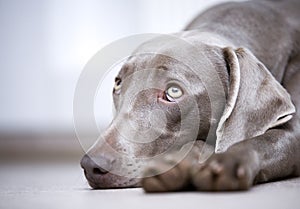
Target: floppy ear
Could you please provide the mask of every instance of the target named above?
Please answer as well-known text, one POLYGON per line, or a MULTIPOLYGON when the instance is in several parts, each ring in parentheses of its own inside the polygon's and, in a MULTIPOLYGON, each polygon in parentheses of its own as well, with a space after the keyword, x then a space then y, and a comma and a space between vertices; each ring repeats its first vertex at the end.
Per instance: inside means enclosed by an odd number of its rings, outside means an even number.
POLYGON ((231 48, 224 48, 223 53, 228 66, 230 82, 228 96, 223 114, 219 122, 217 129, 217 138, 215 152, 221 152, 226 151, 227 148, 236 143, 245 139, 257 136, 263 134, 269 129, 284 123, 291 119, 292 115, 295 111, 295 108, 291 101, 290 96, 280 83, 278 82, 266 68, 249 50, 241 48, 234 50, 231 48))

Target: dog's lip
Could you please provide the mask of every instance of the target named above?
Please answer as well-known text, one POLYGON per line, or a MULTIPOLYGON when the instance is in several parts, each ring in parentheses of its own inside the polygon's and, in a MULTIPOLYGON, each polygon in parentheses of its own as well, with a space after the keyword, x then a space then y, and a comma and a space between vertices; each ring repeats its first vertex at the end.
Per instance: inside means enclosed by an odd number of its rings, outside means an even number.
POLYGON ((127 179, 124 177, 118 176, 114 174, 110 173, 102 174, 104 175, 99 175, 97 179, 96 179, 85 173, 85 176, 87 180, 89 185, 94 189, 112 189, 131 188, 136 187, 139 185, 139 181, 134 183, 135 184, 128 184, 132 181, 134 181, 134 179, 127 179), (124 180, 126 180, 119 184, 114 184, 114 181, 111 181, 110 183, 109 179, 113 179, 114 178, 124 178, 124 180))
MULTIPOLYGON (((96 182, 98 181, 88 175, 85 175, 88 183, 93 189, 109 189, 114 187, 110 186, 104 185, 98 182, 96 182)), ((106 175, 105 173, 104 175, 106 175)))
MULTIPOLYGON (((98 184, 100 183, 98 182, 97 181, 94 177, 93 177, 89 175, 89 174, 84 171, 85 176, 90 186, 95 189, 95 188, 99 188, 98 184)), ((108 174, 104 174, 100 176, 98 177, 100 178, 104 178, 102 177, 109 174, 107 173, 108 174)))

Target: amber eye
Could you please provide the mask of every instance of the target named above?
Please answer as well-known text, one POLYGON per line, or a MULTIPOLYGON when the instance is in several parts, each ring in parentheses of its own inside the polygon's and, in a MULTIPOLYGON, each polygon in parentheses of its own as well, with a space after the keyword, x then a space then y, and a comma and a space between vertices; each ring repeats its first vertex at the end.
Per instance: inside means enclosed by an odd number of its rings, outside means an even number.
POLYGON ((120 78, 116 78, 115 81, 114 87, 114 91, 115 93, 119 93, 121 89, 122 83, 121 85, 122 81, 120 78))
POLYGON ((180 98, 183 94, 182 90, 178 87, 176 86, 172 86, 168 88, 165 93, 167 100, 173 102, 176 100, 174 99, 180 98))

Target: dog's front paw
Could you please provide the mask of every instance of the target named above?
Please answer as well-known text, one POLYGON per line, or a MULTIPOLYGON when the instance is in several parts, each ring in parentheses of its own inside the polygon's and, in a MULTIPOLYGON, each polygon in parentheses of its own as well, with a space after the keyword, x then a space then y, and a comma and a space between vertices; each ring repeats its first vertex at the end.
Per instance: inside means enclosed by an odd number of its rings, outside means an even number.
POLYGON ((146 192, 163 192, 183 190, 190 185, 190 176, 193 165, 197 163, 197 158, 190 155, 178 163, 178 156, 175 154, 170 154, 157 161, 155 161, 145 169, 144 174, 145 177, 141 181, 142 186, 146 192))
POLYGON ((250 188, 252 184, 252 179, 251 170, 245 161, 238 156, 231 153, 223 153, 221 154, 215 154, 210 157, 207 161, 200 165, 194 168, 191 175, 193 185, 197 190, 206 191, 225 191, 242 190, 246 190, 250 188))

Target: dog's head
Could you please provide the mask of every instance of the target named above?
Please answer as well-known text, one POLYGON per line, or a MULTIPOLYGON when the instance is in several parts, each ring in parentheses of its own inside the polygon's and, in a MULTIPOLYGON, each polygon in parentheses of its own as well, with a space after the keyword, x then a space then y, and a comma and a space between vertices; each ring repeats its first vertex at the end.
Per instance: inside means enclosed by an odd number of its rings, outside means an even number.
MULTIPOLYGON (((270 111, 278 111, 275 117, 265 117, 261 120, 261 115, 251 115, 251 119, 259 121, 251 129, 251 133, 248 132, 246 116, 242 116, 242 127, 235 131, 233 127, 239 114, 233 107, 244 105, 246 97, 238 96, 239 91, 244 91, 247 84, 241 84, 240 80, 245 74, 254 75, 254 84, 252 90, 256 92, 274 87, 280 89, 280 100, 286 101, 286 93, 264 67, 250 52, 243 50, 234 50, 230 48, 224 48, 197 41, 196 48, 194 44, 180 45, 173 41, 165 41, 152 40, 140 46, 133 55, 128 58, 115 79, 115 84, 113 90, 113 97, 115 109, 115 116, 108 128, 83 158, 81 164, 84 169, 86 177, 91 187, 96 188, 113 188, 138 186, 142 171, 149 161, 170 151, 179 150, 186 144, 195 140, 206 140, 209 134, 212 139, 230 137, 227 135, 240 132, 238 140, 234 137, 229 140, 231 144, 243 139, 242 137, 260 133, 256 130, 264 131, 278 120, 277 115, 286 115, 289 105, 283 104, 273 105, 276 110, 270 107, 270 111), (241 73, 241 67, 249 70, 241 73), (259 69, 255 73, 252 69, 259 69)), ((220 139, 217 139, 218 149, 222 151, 229 146, 220 139)), ((257 100, 263 101, 262 106, 272 101, 267 98, 259 98, 254 94, 257 100)), ((258 107, 245 104, 250 111, 258 107)), ((278 97, 275 91, 270 97, 278 97)), ((248 92, 242 92, 246 96, 248 92)))

